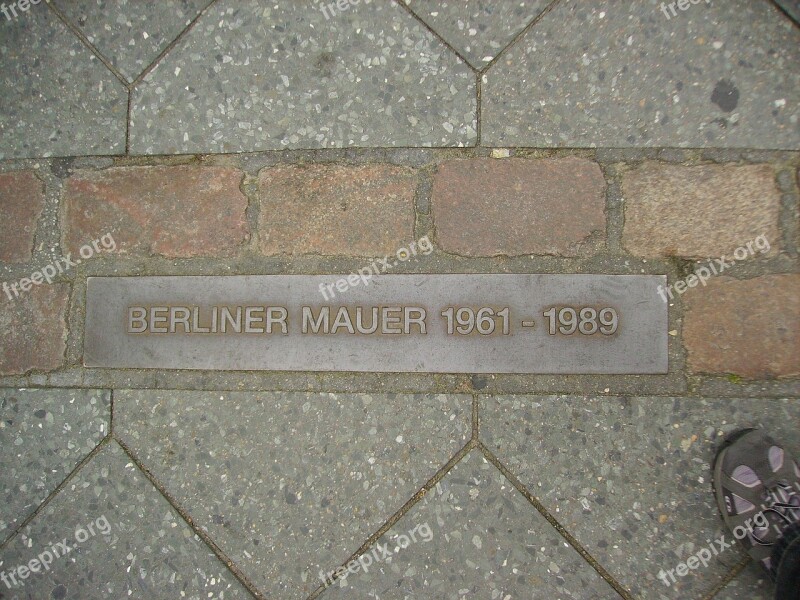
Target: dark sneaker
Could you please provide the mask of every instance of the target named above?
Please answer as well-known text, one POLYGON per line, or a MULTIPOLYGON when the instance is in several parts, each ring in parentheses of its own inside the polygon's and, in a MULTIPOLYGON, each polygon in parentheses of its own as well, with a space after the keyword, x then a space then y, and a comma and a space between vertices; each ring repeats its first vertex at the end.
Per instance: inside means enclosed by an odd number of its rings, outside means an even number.
POLYGON ((772 574, 771 556, 773 547, 787 527, 800 521, 800 465, 785 450, 763 431, 755 429, 744 429, 729 436, 716 456, 713 468, 714 489, 719 510, 727 526, 744 546, 752 558, 761 563, 768 573, 772 574))

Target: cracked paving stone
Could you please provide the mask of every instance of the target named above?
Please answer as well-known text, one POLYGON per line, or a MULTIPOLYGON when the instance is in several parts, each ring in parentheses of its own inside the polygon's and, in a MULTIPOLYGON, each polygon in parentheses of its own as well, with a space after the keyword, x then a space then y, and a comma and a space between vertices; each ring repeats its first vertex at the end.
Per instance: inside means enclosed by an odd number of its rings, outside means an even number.
POLYGON ((343 563, 359 546, 427 482, 468 440, 471 434, 471 400, 470 396, 373 394, 261 393, 122 390, 115 393, 115 431, 176 500, 266 596, 284 599, 308 597, 320 584, 318 573, 343 563))
POLYGON ((211 153, 293 148, 416 146, 466 146, 476 142, 476 83, 473 71, 419 22, 394 2, 361 2, 335 14, 311 9, 301 1, 265 4, 257 1, 223 0, 214 4, 133 93, 131 123, 131 152, 139 154, 211 153))
POLYGON ((54 0, 56 4, 64 13, 84 34, 91 43, 131 82, 158 57, 161 52, 181 33, 209 2, 209 0, 170 0, 166 2, 153 0, 54 0))
POLYGON ((474 450, 378 541, 346 575, 332 584, 322 595, 323 600, 354 598, 379 598, 383 599, 430 598, 457 600, 464 598, 530 598, 533 589, 536 598, 611 599, 619 597, 615 590, 591 567, 482 454, 474 450))
POLYGON ((86 600, 116 598, 151 600, 252 598, 248 592, 130 460, 115 441, 101 450, 0 554, 0 571, 13 571, 18 585, 2 590, 12 600, 39 598, 86 600), (30 561, 49 561, 45 551, 53 557, 48 569, 30 561), (18 571, 28 564, 33 572, 18 571), (68 554, 61 543, 69 547, 68 554))
POLYGON ((0 395, 0 499, 0 542, 6 540, 13 532, 56 488, 100 442, 108 432, 110 416, 110 393, 104 391, 59 389, 37 390, 1 389, 0 395))
POLYGON ((530 21, 539 15, 549 3, 545 0, 519 0, 509 1, 463 0, 453 1, 431 0, 406 0, 407 5, 427 24, 469 61, 472 66, 479 69, 496 57, 530 21))
POLYGON ((118 154, 124 153, 128 94, 121 82, 87 49, 43 1, 9 21, 1 17, 0 57, 0 159, 11 158, 118 154))
POLYGON ((659 572, 672 569, 725 534, 729 543, 734 537, 726 532, 713 497, 710 468, 718 444, 728 432, 745 427, 762 426, 794 453, 800 450, 800 433, 794 425, 800 421, 800 400, 699 399, 695 398, 612 398, 510 396, 483 399, 482 440, 596 560, 639 599, 700 598, 746 555, 739 545, 720 551, 704 569, 691 570, 667 587, 659 578, 659 572))
POLYGON ((628 2, 564 0, 548 13, 484 75, 482 90, 482 143, 489 146, 568 147, 710 147, 797 148, 800 138, 800 30, 779 9, 768 2, 721 2, 688 4, 688 9, 668 18, 654 1, 634 0, 628 2))

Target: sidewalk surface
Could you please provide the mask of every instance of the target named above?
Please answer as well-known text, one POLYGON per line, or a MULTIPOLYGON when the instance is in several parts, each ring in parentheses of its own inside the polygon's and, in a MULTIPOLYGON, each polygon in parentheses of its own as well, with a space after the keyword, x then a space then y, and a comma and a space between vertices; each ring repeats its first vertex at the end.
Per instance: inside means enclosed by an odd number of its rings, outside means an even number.
POLYGON ((303 0, 6 0, 0 7, 0 580, 2 599, 176 598, 377 599, 769 599, 773 589, 722 525, 712 493, 710 463, 725 433, 759 425, 800 454, 800 3, 795 0, 337 0, 314 3, 303 0), (669 285, 669 373, 662 375, 473 375, 380 372, 364 373, 102 369, 82 366, 88 276, 283 274, 347 274, 428 236, 432 251, 396 265, 391 273, 556 273, 667 274, 669 285), (693 272, 714 265, 714 274, 700 282, 693 272))

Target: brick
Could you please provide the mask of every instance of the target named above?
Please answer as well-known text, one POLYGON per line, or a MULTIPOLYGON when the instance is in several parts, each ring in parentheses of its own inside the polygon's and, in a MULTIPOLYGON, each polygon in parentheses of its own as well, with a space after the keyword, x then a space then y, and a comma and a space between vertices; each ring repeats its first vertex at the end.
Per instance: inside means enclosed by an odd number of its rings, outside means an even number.
POLYGON ((594 234, 601 238, 605 235, 605 181, 599 166, 592 161, 571 157, 558 159, 481 159, 455 160, 443 163, 435 175, 432 196, 432 208, 438 244, 446 251, 464 256, 541 255, 576 256, 581 244, 594 234))
POLYGON ((259 175, 261 205, 260 220, 260 250, 267 255, 290 254, 310 254, 370 257, 392 254, 414 239, 414 196, 417 183, 416 173, 412 169, 388 165, 337 166, 327 165, 285 165, 262 170, 259 175))
POLYGON ((0 261, 10 263, 28 262, 32 257, 37 222, 44 207, 44 186, 31 171, 20 171, 0 174, 0 261))
POLYGON ((747 281, 723 276, 709 280, 706 288, 697 287, 687 291, 684 296, 686 309, 683 337, 688 356, 688 368, 695 373, 729 373, 755 379, 800 375, 800 275, 796 274, 764 275, 747 281))
POLYGON ((775 253, 781 244, 778 223, 780 211, 780 194, 776 186, 774 170, 768 165, 722 165, 682 166, 647 162, 623 175, 623 190, 625 201, 625 220, 622 245, 633 254, 646 257, 675 256, 690 258, 718 257, 731 254, 734 250, 761 235, 765 235, 775 253))
POLYGON ((74 254, 81 246, 108 233, 112 233, 118 252, 134 255, 159 255, 171 258, 232 255, 249 239, 250 233, 246 218, 247 199, 239 188, 244 173, 233 168, 192 166, 159 167, 120 167, 97 171, 79 171, 68 180, 65 187, 66 222, 65 245, 74 254))
POLYGON ((9 299, 4 292, 0 300, 0 329, 3 333, 3 341, 0 347, 0 375, 12 375, 23 374, 31 370, 48 371, 56 369, 63 365, 67 332, 66 315, 69 298, 69 284, 47 284, 32 287, 28 292, 22 292, 17 298, 9 299))

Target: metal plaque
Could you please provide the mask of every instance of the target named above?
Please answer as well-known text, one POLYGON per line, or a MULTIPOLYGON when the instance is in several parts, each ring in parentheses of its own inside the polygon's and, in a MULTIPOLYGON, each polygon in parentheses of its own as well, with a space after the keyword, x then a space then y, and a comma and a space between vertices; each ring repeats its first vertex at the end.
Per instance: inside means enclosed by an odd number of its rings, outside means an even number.
POLYGON ((178 276, 152 277, 92 277, 88 279, 84 358, 87 367, 183 369, 470 373, 635 374, 668 372, 667 303, 662 299, 666 276, 501 274, 437 274, 364 276, 346 275, 178 276))

